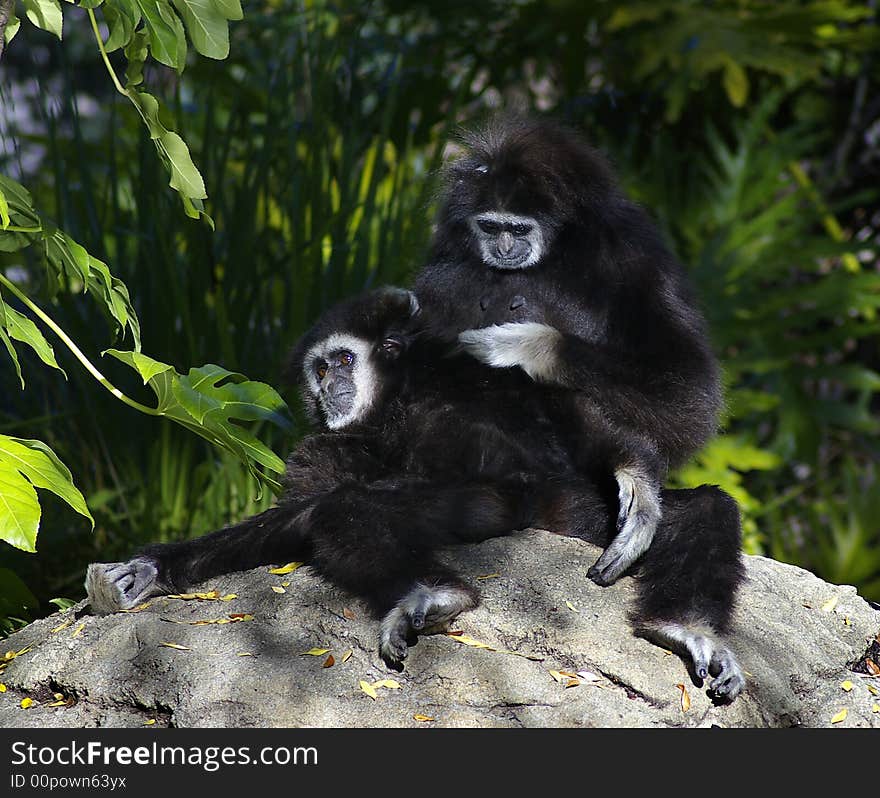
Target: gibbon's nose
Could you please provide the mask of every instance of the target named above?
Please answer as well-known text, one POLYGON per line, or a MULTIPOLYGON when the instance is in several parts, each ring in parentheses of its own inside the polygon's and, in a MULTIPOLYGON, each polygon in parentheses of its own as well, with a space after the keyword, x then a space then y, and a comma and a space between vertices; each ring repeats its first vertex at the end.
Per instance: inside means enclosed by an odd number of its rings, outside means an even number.
POLYGON ((320 387, 322 392, 327 393, 331 392, 332 389, 335 382, 335 377, 334 372, 329 368, 324 377, 320 382, 320 387))
POLYGON ((497 246, 501 255, 506 256, 512 249, 514 245, 514 237, 509 231, 503 231, 499 236, 497 246))

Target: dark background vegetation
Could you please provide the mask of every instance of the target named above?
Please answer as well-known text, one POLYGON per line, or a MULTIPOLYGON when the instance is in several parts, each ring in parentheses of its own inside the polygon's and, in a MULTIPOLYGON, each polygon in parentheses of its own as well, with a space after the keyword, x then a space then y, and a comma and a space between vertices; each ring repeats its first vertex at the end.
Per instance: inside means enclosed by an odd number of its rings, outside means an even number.
MULTIPOLYGON (((811 2, 758 0, 594 2, 584 0, 316 2, 276 0, 244 4, 245 20, 232 24, 232 52, 225 62, 194 57, 182 76, 153 66, 147 84, 164 98, 206 181, 215 229, 185 216, 134 110, 113 92, 82 12, 65 6, 65 41, 25 24, 0 61, 0 171, 26 184, 41 209, 127 283, 141 320, 144 352, 181 370, 210 361, 278 386, 284 350, 324 307, 341 297, 381 283, 407 284, 425 256, 432 218, 432 177, 456 127, 498 108, 527 107, 577 125, 612 156, 629 191, 650 209, 697 284, 725 370, 729 400, 722 435, 673 479, 675 484, 719 483, 737 497, 745 513, 745 550, 797 563, 834 582, 857 584, 864 595, 880 600, 880 484, 877 473, 880 303, 880 29, 876 2, 811 2)), ((245 468, 184 429, 117 403, 62 350, 57 353, 69 380, 21 352, 27 390, 22 392, 10 362, 0 367, 0 433, 43 439, 63 458, 89 503, 96 529, 47 494, 36 556, 0 544, 0 629, 50 610, 51 597, 80 598, 85 564, 123 558, 141 544, 198 535, 266 506, 245 468)), ((59 294, 51 312, 88 354, 134 395, 149 395, 98 354, 112 344, 101 310, 79 297, 59 294)), ((0 255, 6 273, 24 269, 38 287, 41 273, 26 252, 0 255)), ((265 436, 282 455, 296 438, 266 429, 265 436)))

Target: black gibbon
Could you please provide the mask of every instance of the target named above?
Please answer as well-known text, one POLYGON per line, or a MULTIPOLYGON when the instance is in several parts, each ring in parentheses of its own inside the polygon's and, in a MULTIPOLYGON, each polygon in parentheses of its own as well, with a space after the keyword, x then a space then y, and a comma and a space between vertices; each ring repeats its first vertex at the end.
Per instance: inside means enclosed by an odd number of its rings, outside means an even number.
POLYGON ((437 322, 433 334, 451 340, 457 337, 465 351, 493 367, 519 367, 537 382, 571 388, 572 438, 590 441, 589 457, 580 458, 584 469, 602 468, 615 475, 618 492, 618 533, 588 574, 598 585, 612 584, 649 546, 661 514, 660 489, 669 467, 682 463, 715 433, 721 401, 719 372, 703 319, 683 268, 668 250, 647 213, 624 195, 605 159, 571 131, 547 121, 515 118, 497 120, 465 138, 466 153, 448 165, 429 261, 417 276, 414 293, 437 322))
MULTIPOLYGON (((412 636, 434 631, 477 603, 477 592, 437 558, 441 548, 510 534, 519 528, 540 527, 605 545, 614 532, 614 500, 583 476, 569 449, 570 431, 558 422, 569 392, 535 385, 520 369, 491 369, 427 336, 414 294, 390 288, 350 300, 330 309, 295 347, 291 361, 312 419, 328 431, 305 438, 288 459, 284 493, 277 506, 243 522, 191 541, 151 546, 126 563, 92 564, 86 582, 93 608, 100 613, 129 608, 154 595, 177 590, 227 572, 292 560, 304 560, 327 580, 362 598, 381 620, 378 651, 388 666, 400 669, 412 636)), ((727 629, 741 575, 739 513, 731 498, 715 487, 663 492, 665 511, 653 545, 638 563, 638 597, 631 619, 641 633, 688 656, 699 679, 711 676, 710 689, 720 700, 732 700, 744 686, 742 671, 718 635, 727 629)))

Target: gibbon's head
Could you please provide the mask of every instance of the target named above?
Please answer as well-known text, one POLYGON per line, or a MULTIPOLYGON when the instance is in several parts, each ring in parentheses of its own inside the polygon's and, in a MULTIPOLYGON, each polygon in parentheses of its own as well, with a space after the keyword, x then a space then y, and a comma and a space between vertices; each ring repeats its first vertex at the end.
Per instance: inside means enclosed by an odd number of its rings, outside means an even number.
POLYGON ((382 408, 386 397, 398 384, 402 376, 398 361, 409 342, 408 329, 419 308, 415 295, 403 289, 389 287, 373 291, 338 304, 326 311, 294 347, 288 362, 288 373, 300 385, 307 409, 313 421, 331 430, 340 430, 355 424, 366 423, 382 408))
POLYGON ((613 174, 603 157, 584 142, 575 132, 548 121, 519 117, 498 117, 480 130, 463 134, 464 154, 447 165, 434 246, 458 261, 466 250, 489 268, 501 270, 527 269, 542 264, 566 229, 599 218, 605 205, 612 204, 617 191, 613 174))

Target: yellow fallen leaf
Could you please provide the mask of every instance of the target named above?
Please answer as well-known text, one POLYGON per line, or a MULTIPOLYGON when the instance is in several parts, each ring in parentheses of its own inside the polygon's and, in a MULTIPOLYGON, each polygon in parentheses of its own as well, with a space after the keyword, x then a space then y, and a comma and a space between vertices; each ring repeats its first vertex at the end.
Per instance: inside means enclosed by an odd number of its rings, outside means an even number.
POLYGON ((566 671, 550 670, 549 673, 556 682, 560 683, 564 683, 568 686, 574 686, 568 683, 573 679, 579 684, 579 680, 576 674, 566 671))
POLYGON ((581 612, 568 600, 565 602, 568 609, 574 612, 579 614, 581 612))
POLYGON ((542 657, 504 649, 497 649, 487 644, 477 640, 456 630, 457 631, 450 631, 445 633, 446 636, 465 645, 494 652, 522 657, 532 661, 542 662, 542 657))
POLYGON ((492 651, 496 651, 496 649, 489 645, 461 633, 454 634, 450 632, 446 634, 458 642, 473 647, 492 651))
POLYGON ((276 575, 285 575, 294 572, 304 564, 301 562, 291 562, 283 566, 269 569, 268 573, 276 575))
POLYGON ((346 662, 353 654, 353 651, 349 648, 342 656, 340 660, 341 664, 346 662))
POLYGON ((286 588, 290 586, 290 582, 288 581, 284 581, 280 583, 282 587, 286 588))
POLYGON ((322 664, 322 668, 331 668, 335 663, 335 659, 331 653, 322 664))
POLYGON ((848 712, 847 708, 843 708, 836 714, 832 717, 830 722, 833 724, 839 723, 846 719, 848 712))
POLYGON ((880 690, 876 687, 872 685, 866 685, 866 686, 868 690, 872 695, 876 696, 880 695, 880 690))
POLYGON ((821 605, 821 610, 825 612, 829 612, 833 611, 836 606, 838 602, 839 598, 838 596, 832 596, 821 605))
POLYGON ((478 580, 485 580, 499 578, 503 575, 499 573, 489 573, 491 574, 479 575, 475 578, 478 580))
POLYGON ((282 587, 277 585, 272 585, 271 588, 275 593, 282 594, 286 593, 286 589, 282 587))
POLYGON ((192 600, 217 600, 221 598, 219 591, 215 590, 210 591, 179 594, 172 594, 164 597, 169 599, 192 600))
POLYGON ((675 685, 681 692, 681 697, 680 704, 682 712, 685 713, 691 708, 691 700, 688 692, 684 684, 679 683, 675 685))
POLYGON ((143 726, 151 726, 156 724, 156 719, 149 719, 143 723, 143 726))
POLYGON ((846 692, 850 692, 853 688, 853 683, 849 680, 844 680, 840 685, 841 689, 846 692))
POLYGON ((240 652, 236 654, 238 655, 236 656, 243 657, 250 657, 255 656, 250 652, 240 652))
POLYGON ((59 625, 49 631, 53 634, 58 632, 68 627, 72 624, 74 619, 71 617, 59 625))
POLYGON ((872 713, 880 713, 880 705, 877 704, 873 704, 872 709, 872 713))
POLYGON ((433 717, 421 714, 416 714, 412 716, 416 721, 421 722, 430 722, 436 719, 433 717))
POLYGON ((192 650, 191 648, 178 644, 170 642, 160 642, 160 647, 167 647, 178 650, 184 651, 188 651, 192 650))
POLYGON ((401 689, 401 685, 396 681, 392 679, 384 679, 375 682, 371 685, 374 688, 401 689))
POLYGON ((145 610, 153 604, 153 601, 147 601, 135 607, 130 609, 122 610, 122 612, 131 613, 136 613, 145 610))
POLYGON ((321 656, 328 653, 330 650, 330 648, 313 648, 309 650, 300 654, 300 656, 321 656))
POLYGON ((67 704, 66 700, 57 700, 47 705, 50 708, 55 708, 65 706, 67 704))
POLYGON ((849 618, 850 617, 844 617, 844 624, 848 626, 852 626, 851 621, 849 618))
POLYGON ((0 693, 5 693, 7 690, 6 684, 0 683, 0 693))
POLYGON ((359 683, 360 689, 372 699, 375 700, 377 699, 378 695, 375 689, 370 684, 365 681, 361 680, 359 683))
POLYGON ((27 698, 22 699, 19 706, 23 709, 27 709, 34 703, 30 697, 25 697, 27 698))
POLYGON ((580 680, 576 677, 572 677, 566 681, 565 685, 566 689, 573 687, 580 686, 580 680))
POLYGON ((219 597, 219 600, 222 601, 227 602, 238 598, 237 594, 231 593, 219 597))
POLYGON ((57 693, 53 693, 53 698, 56 700, 60 700, 64 698, 63 694, 59 693, 55 692, 57 693))
POLYGON ((77 627, 71 635, 71 638, 74 638, 80 635, 84 629, 86 624, 83 622, 77 627))
POLYGON ((561 683, 565 680, 561 672, 556 670, 550 670, 549 673, 554 680, 558 683, 561 683))

